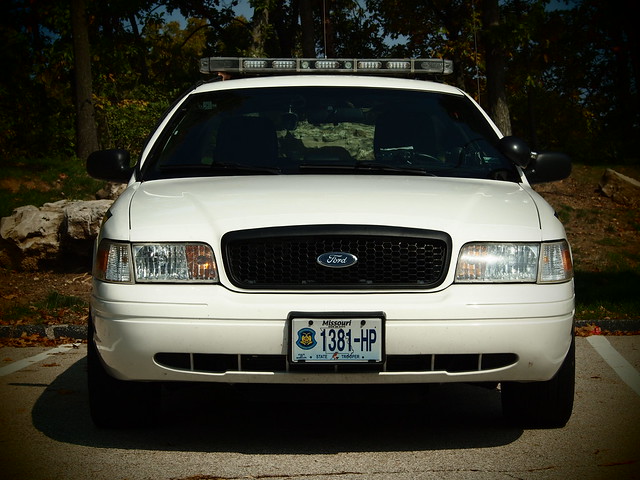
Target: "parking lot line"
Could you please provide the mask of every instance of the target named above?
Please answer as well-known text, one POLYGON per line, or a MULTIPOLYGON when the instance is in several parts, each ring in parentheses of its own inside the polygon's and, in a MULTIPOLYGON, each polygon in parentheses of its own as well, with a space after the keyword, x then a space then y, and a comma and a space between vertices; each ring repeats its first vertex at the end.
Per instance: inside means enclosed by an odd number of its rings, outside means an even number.
POLYGON ((587 340, 605 361, 613 368, 617 375, 640 396, 640 374, 610 343, 605 337, 597 335, 587 337, 587 340))
POLYGON ((5 376, 20 370, 45 359, 52 354, 63 353, 74 347, 70 344, 64 344, 34 356, 17 361, 0 368, 0 377, 5 376))

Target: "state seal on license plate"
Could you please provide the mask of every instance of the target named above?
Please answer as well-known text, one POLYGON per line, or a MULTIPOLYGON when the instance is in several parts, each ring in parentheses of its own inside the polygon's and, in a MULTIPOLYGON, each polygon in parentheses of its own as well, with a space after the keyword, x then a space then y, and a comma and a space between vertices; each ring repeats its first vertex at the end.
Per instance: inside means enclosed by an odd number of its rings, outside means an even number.
POLYGON ((383 361, 384 347, 384 314, 377 313, 340 315, 324 314, 292 313, 289 318, 290 326, 290 359, 292 363, 379 363, 383 361))

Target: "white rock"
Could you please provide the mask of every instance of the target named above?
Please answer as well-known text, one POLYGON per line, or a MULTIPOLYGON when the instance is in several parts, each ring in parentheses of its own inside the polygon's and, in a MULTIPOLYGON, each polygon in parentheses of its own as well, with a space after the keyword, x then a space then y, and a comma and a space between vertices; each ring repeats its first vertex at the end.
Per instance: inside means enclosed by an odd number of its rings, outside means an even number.
POLYGON ((1 259, 9 258, 10 266, 22 268, 28 270, 38 268, 42 261, 54 262, 59 261, 62 254, 86 256, 91 251, 88 247, 97 235, 105 213, 113 201, 109 200, 75 201, 62 200, 57 202, 48 203, 39 208, 31 205, 16 208, 11 216, 2 218, 0 222, 0 234, 6 247, 1 259))

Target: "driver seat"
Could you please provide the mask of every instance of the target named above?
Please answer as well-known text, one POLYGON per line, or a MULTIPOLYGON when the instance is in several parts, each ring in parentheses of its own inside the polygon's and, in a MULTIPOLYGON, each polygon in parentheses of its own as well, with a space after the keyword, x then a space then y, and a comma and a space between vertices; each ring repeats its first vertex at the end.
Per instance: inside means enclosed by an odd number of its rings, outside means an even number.
POLYGON ((218 130, 216 145, 216 161, 219 162, 252 166, 274 166, 278 153, 278 144, 275 126, 268 118, 249 116, 237 116, 224 119, 218 130))

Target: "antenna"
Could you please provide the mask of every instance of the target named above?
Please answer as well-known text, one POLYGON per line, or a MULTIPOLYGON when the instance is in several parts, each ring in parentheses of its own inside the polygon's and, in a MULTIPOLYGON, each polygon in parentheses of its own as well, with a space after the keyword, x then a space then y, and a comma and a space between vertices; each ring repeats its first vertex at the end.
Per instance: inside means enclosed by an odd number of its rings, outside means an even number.
POLYGON ((327 12, 326 7, 326 0, 323 0, 323 10, 322 14, 323 20, 323 30, 324 54, 325 60, 327 57, 327 20, 326 16, 327 12))

